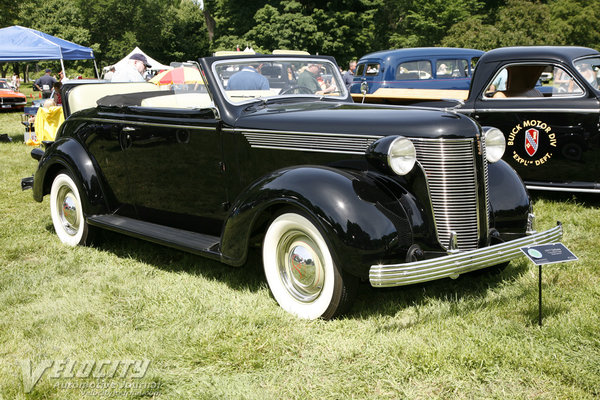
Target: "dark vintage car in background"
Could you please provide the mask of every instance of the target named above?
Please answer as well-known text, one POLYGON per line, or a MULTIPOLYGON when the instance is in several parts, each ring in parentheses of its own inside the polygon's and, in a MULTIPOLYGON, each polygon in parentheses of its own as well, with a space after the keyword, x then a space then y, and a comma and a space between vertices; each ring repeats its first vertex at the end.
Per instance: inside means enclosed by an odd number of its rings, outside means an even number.
POLYGON ((581 47, 513 47, 496 49, 488 52, 480 58, 473 76, 470 91, 437 93, 431 97, 394 94, 383 96, 372 94, 354 96, 355 101, 388 104, 407 104, 432 107, 453 107, 456 112, 470 116, 482 125, 490 125, 499 128, 506 135, 507 149, 504 158, 521 176, 529 189, 574 192, 600 193, 600 52, 593 49, 581 47), (452 98, 459 98, 458 102, 448 101, 452 98), (548 82, 541 87, 541 80, 548 82))
POLYGON ((480 127, 474 120, 452 111, 355 104, 346 90, 334 58, 315 56, 256 56, 203 57, 198 64, 206 81, 177 90, 162 90, 149 83, 106 83, 66 85, 63 97, 67 118, 52 143, 31 153, 39 162, 34 178, 23 178, 22 188, 32 187, 35 201, 49 195, 52 220, 59 239, 70 245, 85 244, 98 227, 115 231, 212 258, 233 266, 244 266, 250 245, 261 244, 265 277, 276 300, 284 309, 303 318, 333 318, 349 308, 362 278, 375 287, 405 285, 456 276, 467 272, 502 265, 521 254, 520 247, 557 241, 563 233, 560 223, 544 232, 535 232, 530 200, 519 176, 501 159, 505 144, 501 131, 480 127), (297 80, 282 88, 227 90, 234 74, 251 65, 279 65, 291 68, 297 80), (309 88, 319 73, 330 77, 332 86, 309 88))
POLYGON ((0 79, 0 110, 22 110, 27 103, 27 99, 24 94, 14 90, 6 79, 0 79))
POLYGON ((441 89, 468 90, 472 74, 479 58, 485 53, 481 50, 456 48, 431 47, 427 48, 409 48, 381 51, 365 55, 358 60, 353 82, 350 88, 351 93, 361 93, 361 84, 364 82, 368 84, 368 94, 388 94, 393 93, 401 89, 437 90, 441 89))

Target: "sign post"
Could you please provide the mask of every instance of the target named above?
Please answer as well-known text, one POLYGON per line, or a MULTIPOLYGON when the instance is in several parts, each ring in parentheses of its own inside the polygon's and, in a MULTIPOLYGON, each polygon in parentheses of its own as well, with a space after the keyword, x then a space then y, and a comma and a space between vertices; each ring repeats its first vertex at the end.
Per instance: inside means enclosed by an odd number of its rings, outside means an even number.
POLYGON ((542 326, 542 266, 548 264, 560 263, 579 260, 569 249, 561 243, 554 243, 534 246, 524 247, 520 249, 534 264, 538 265, 539 270, 538 275, 539 279, 538 284, 539 298, 538 300, 539 314, 538 318, 539 326, 542 326))

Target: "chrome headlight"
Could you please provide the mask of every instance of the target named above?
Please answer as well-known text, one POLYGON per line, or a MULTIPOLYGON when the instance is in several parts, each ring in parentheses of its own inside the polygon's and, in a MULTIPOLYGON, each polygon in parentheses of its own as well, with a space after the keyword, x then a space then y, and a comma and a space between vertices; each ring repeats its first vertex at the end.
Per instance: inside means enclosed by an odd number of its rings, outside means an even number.
POLYGON ((389 147, 388 154, 388 163, 391 169, 398 175, 405 175, 411 171, 416 161, 416 151, 412 142, 404 137, 397 137, 389 147))
POLYGON ((484 134, 486 146, 486 157, 489 163, 494 163, 498 161, 502 158, 506 148, 506 143, 504 135, 499 129, 491 127, 484 127, 484 134))

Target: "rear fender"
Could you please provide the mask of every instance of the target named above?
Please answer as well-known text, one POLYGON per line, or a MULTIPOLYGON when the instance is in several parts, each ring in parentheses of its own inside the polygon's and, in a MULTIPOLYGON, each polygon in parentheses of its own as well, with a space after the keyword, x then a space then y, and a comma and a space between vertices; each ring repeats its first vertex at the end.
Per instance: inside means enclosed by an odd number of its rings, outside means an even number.
POLYGON ((108 209, 105 193, 101 183, 101 179, 96 169, 95 164, 81 144, 72 138, 67 137, 58 139, 48 147, 39 162, 38 168, 34 176, 33 195, 36 201, 41 202, 44 195, 49 194, 52 183, 56 175, 63 169, 68 169, 81 187, 82 200, 86 205, 85 209, 87 215, 101 214, 106 213, 108 209))

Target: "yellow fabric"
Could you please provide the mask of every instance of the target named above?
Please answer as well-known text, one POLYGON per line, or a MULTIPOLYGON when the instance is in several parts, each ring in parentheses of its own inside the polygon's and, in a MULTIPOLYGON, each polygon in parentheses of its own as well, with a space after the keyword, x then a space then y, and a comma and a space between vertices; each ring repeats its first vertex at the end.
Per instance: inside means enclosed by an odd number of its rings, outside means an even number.
POLYGON ((34 125, 35 132, 32 132, 31 137, 27 140, 27 144, 32 145, 38 145, 45 140, 54 140, 58 129, 64 120, 64 114, 61 106, 53 106, 48 108, 42 107, 39 108, 36 115, 34 125))

